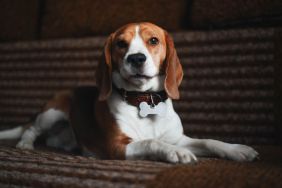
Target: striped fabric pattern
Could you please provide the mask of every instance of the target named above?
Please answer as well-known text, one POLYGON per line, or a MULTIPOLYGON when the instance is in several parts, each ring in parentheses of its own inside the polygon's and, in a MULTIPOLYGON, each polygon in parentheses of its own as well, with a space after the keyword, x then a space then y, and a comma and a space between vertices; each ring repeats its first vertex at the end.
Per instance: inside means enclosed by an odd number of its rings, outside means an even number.
POLYGON ((180 188, 187 187, 266 187, 281 188, 282 165, 281 160, 282 154, 281 146, 265 146, 257 148, 262 160, 248 163, 242 163, 220 159, 200 158, 197 164, 184 165, 182 164, 172 164, 154 161, 106 160, 100 160, 92 158, 72 155, 54 150, 43 148, 38 148, 32 151, 16 149, 8 146, 0 142, 0 188, 7 188, 46 187, 75 188, 86 188, 90 187, 107 188, 120 188, 138 188, 149 187, 153 188, 166 187, 180 188))
MULTIPOLYGON (((277 62, 276 45, 277 33, 281 32, 280 28, 261 28, 256 29, 243 29, 199 32, 201 31, 172 33, 178 53, 184 69, 185 76, 181 88, 181 100, 175 101, 174 105, 182 120, 185 131, 189 136, 203 138, 213 138, 225 141, 252 144, 272 144, 277 143, 277 128, 275 124, 275 62, 277 62)), ((46 101, 57 91, 74 87, 80 85, 95 85, 95 71, 106 37, 94 37, 79 39, 66 39, 30 42, 4 43, 0 45, 0 128, 3 129, 25 123, 39 112, 46 101)))
POLYGON ((93 158, 84 157, 61 154, 57 152, 40 150, 36 150, 32 151, 15 149, 8 147, 0 147, 0 188, 9 187, 55 187, 66 188, 73 187, 80 188, 95 187, 113 187, 117 188, 122 187, 124 188, 143 187, 153 179, 158 172, 172 166, 173 165, 159 162, 142 161, 102 160, 97 160, 93 158))

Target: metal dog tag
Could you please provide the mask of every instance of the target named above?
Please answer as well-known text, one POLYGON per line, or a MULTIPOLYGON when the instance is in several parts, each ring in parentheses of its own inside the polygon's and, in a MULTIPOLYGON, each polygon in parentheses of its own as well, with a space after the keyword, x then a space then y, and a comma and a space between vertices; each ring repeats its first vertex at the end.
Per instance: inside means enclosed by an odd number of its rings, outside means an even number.
POLYGON ((149 114, 162 116, 162 117, 166 115, 166 108, 167 108, 165 103, 163 102, 161 102, 157 105, 151 106, 149 105, 145 102, 141 102, 139 106, 140 109, 139 114, 143 118, 148 116, 149 114))

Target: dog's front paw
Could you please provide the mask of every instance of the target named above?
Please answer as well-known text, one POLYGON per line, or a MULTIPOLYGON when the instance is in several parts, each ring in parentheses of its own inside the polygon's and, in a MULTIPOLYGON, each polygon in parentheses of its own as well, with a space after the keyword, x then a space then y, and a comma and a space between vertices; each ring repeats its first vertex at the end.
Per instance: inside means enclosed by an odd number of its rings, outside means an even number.
POLYGON ((197 158, 196 157, 193 153, 186 149, 182 148, 174 148, 172 149, 166 153, 165 158, 166 161, 173 163, 183 163, 181 164, 193 163, 197 162, 197 158))
POLYGON ((21 140, 21 142, 20 140, 16 146, 16 148, 22 149, 33 150, 34 148, 33 143, 32 142, 24 141, 26 140, 21 140))
POLYGON ((258 158, 258 152, 251 147, 244 145, 236 144, 232 144, 228 150, 226 158, 227 157, 229 159, 241 162, 250 161, 252 161, 258 158))

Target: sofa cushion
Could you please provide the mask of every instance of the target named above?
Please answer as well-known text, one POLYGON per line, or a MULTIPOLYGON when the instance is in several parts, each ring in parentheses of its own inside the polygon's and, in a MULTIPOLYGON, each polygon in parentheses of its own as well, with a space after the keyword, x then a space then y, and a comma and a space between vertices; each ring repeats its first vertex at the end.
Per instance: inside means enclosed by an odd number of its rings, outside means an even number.
POLYGON ((23 40, 32 40, 37 39, 39 35, 38 30, 39 27, 38 22, 40 16, 38 12, 38 8, 40 3, 36 0, 23 1, 15 0, 0 0, 0 14, 1 12, 0 21, 1 28, 0 31, 0 41, 23 40))
POLYGON ((215 159, 203 160, 198 164, 189 166, 181 165, 173 167, 158 173, 154 181, 150 182, 148 187, 156 188, 163 187, 184 188, 193 187, 202 188, 200 187, 208 188, 217 187, 215 188, 228 187, 232 188, 243 187, 269 187, 276 188, 281 187, 282 183, 278 180, 282 178, 282 163, 281 159, 282 155, 282 147, 264 146, 256 148, 260 154, 260 160, 255 162, 245 163, 240 163, 231 161, 215 159))
POLYGON ((255 162, 242 163, 224 160, 223 159, 201 158, 197 164, 191 165, 182 165, 159 162, 145 161, 100 160, 88 157, 77 156, 48 148, 40 147, 33 151, 16 149, 7 145, 12 144, 0 142, 0 187, 66 187, 84 187, 99 187, 103 188, 114 187, 121 187, 125 188, 130 187, 152 187, 156 188, 161 187, 242 187, 281 187, 282 163, 281 161, 282 153, 281 147, 265 146, 255 147, 260 153, 260 160, 255 162))

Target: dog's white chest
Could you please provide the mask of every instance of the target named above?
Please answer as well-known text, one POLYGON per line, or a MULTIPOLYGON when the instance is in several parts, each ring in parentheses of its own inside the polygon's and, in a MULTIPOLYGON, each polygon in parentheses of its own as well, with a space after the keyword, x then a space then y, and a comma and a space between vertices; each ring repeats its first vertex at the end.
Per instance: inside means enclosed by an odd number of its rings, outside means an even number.
POLYGON ((167 100, 165 104, 166 106, 165 112, 166 116, 162 116, 157 114, 150 114, 145 117, 140 116, 140 109, 137 107, 129 105, 124 101, 117 95, 113 94, 108 101, 109 107, 112 113, 116 119, 118 125, 123 133, 125 134, 135 141, 150 139, 169 140, 169 142, 172 142, 180 136, 181 136, 183 131, 181 122, 178 116, 173 109, 173 107, 170 99, 167 100))

